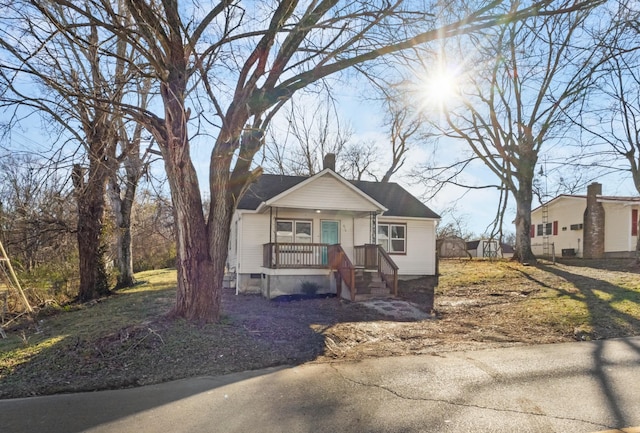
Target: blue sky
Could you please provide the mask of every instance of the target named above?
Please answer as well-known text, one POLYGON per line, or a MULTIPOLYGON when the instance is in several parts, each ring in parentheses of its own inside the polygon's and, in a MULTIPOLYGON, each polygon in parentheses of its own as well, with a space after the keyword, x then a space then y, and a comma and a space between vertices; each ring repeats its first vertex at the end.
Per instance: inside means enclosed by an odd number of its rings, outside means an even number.
MULTIPOLYGON (((445 223, 452 219, 448 212, 453 212, 465 230, 479 236, 485 232, 495 216, 499 194, 495 189, 483 189, 469 190, 448 184, 436 196, 428 200, 423 200, 431 208, 442 215, 445 223)), ((366 103, 353 91, 354 87, 346 87, 350 89, 343 93, 337 92, 342 120, 350 125, 354 132, 351 142, 375 141, 381 153, 381 160, 385 161, 385 153, 389 148, 387 133, 383 125, 384 112, 376 104, 366 103)), ((44 154, 50 149, 51 137, 40 128, 40 120, 34 116, 30 120, 12 131, 12 139, 10 145, 15 151, 28 150, 44 154)), ((417 197, 423 197, 425 193, 424 187, 415 184, 408 174, 415 166, 426 161, 430 150, 425 146, 413 146, 408 155, 407 163, 400 172, 393 177, 392 181, 399 183, 417 197)), ((195 140, 192 145, 194 163, 198 171, 203 194, 207 196, 208 163, 212 142, 208 140, 195 140)), ((600 180, 603 185, 603 193, 609 195, 637 195, 628 176, 617 174, 600 180)), ((483 185, 495 182, 494 176, 480 163, 475 163, 463 175, 467 183, 474 185, 483 185)), ((439 143, 439 153, 445 160, 448 154, 456 155, 464 149, 464 144, 452 142, 439 143)), ((510 223, 515 215, 515 207, 511 199, 506 221, 505 232, 515 231, 510 223)), ((533 208, 540 204, 534 199, 533 208)), ((155 170, 159 171, 163 168, 158 164, 155 170)), ((69 146, 67 150, 72 151, 73 146, 69 146)))

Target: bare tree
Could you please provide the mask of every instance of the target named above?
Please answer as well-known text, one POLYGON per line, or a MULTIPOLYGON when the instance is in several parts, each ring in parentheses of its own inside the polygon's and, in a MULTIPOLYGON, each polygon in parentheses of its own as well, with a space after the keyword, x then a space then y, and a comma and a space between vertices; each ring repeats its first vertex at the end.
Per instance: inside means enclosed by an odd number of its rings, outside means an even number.
MULTIPOLYGON (((601 55, 599 66, 597 89, 592 95, 588 115, 582 117, 580 125, 592 139, 592 144, 598 148, 592 152, 597 155, 598 161, 593 165, 602 166, 628 174, 632 178, 636 191, 640 194, 640 31, 638 24, 640 13, 633 5, 626 1, 614 2, 618 9, 613 9, 609 20, 610 26, 600 26, 601 32, 596 34, 601 55)), ((636 260, 640 262, 640 236, 638 236, 636 251, 636 260)))
MULTIPOLYGON (((117 119, 119 124, 118 135, 119 153, 116 157, 119 169, 114 171, 110 179, 108 189, 112 210, 115 216, 116 234, 116 262, 118 271, 116 288, 129 287, 135 285, 133 262, 131 223, 137 188, 142 177, 147 171, 154 153, 151 149, 153 144, 153 140, 148 140, 148 147, 142 152, 143 135, 144 129, 140 123, 134 123, 130 129, 124 119, 117 119)), ((147 107, 149 99, 150 80, 146 79, 140 86, 137 94, 140 99, 136 105, 143 109, 147 107)))
POLYGON ((274 130, 274 124, 270 130, 269 137, 264 146, 263 168, 269 172, 275 172, 285 175, 311 176, 323 169, 322 162, 325 155, 329 153, 336 155, 336 160, 340 159, 345 145, 350 139, 352 134, 351 130, 340 118, 335 106, 335 101, 328 95, 324 102, 319 103, 315 102, 307 105, 292 101, 290 106, 285 111, 284 115, 287 127, 285 134, 277 134, 274 130))
MULTIPOLYGON (((469 61, 477 64, 465 78, 470 83, 462 89, 461 107, 446 106, 443 112, 446 124, 442 130, 446 137, 464 141, 473 152, 472 156, 458 160, 454 170, 445 171, 455 178, 461 169, 476 159, 482 161, 500 181, 497 187, 502 192, 496 227, 501 227, 507 200, 506 190, 512 195, 516 203, 516 257, 523 262, 536 261, 531 251, 530 230, 534 180, 539 157, 545 146, 560 140, 570 125, 567 116, 579 109, 592 78, 593 47, 579 45, 585 42, 582 31, 589 12, 581 11, 572 14, 534 17, 518 22, 507 23, 485 33, 482 38, 471 38, 472 45, 480 56, 469 61)), ((464 49, 471 50, 468 39, 464 49)))
MULTIPOLYGON (((381 164, 382 174, 372 174, 372 176, 381 182, 385 183, 404 166, 406 159, 411 148, 429 139, 425 129, 430 127, 419 105, 408 99, 404 86, 406 79, 394 82, 380 76, 373 72, 362 67, 357 67, 358 71, 364 76, 375 91, 376 97, 366 99, 380 102, 383 108, 384 114, 383 126, 387 131, 390 148, 390 159, 381 164)), ((413 48, 412 53, 419 57, 421 51, 413 48)), ((401 57, 408 62, 410 60, 405 56, 401 57)), ((405 63, 400 68, 406 68, 405 63)), ((398 75, 402 74, 398 70, 398 75)))
POLYGON ((264 132, 275 114, 295 93, 354 65, 434 40, 489 27, 506 20, 516 20, 535 13, 542 16, 584 7, 592 2, 549 5, 548 1, 534 2, 518 10, 503 10, 500 1, 484 3, 475 8, 466 10, 462 19, 449 20, 440 15, 436 4, 425 14, 425 5, 399 1, 381 3, 329 0, 302 4, 294 0, 284 0, 248 10, 241 1, 222 1, 189 17, 189 6, 169 0, 157 4, 141 0, 123 0, 133 17, 133 25, 123 25, 108 0, 83 1, 53 0, 57 4, 84 16, 84 23, 77 22, 76 26, 97 24, 138 47, 139 55, 148 62, 160 84, 163 111, 160 115, 133 109, 126 110, 152 132, 162 152, 176 218, 178 285, 174 314, 196 321, 217 321, 220 316, 221 291, 232 215, 236 205, 248 186, 262 171, 252 162, 263 144, 264 132), (216 119, 207 120, 208 124, 218 126, 209 164, 209 186, 211 202, 207 213, 203 212, 202 199, 191 155, 188 125, 193 111, 187 105, 187 95, 192 85, 201 83, 216 119), (93 10, 87 13, 86 4, 92 5, 93 10))
POLYGON ((25 274, 46 274, 52 280, 66 279, 68 264, 76 255, 77 248, 72 243, 76 225, 75 216, 67 204, 72 194, 68 186, 51 168, 49 162, 33 155, 9 155, 0 160, 0 238, 10 254, 15 267, 25 274), (49 272, 43 272, 42 268, 48 268, 49 272))
POLYGON ((379 149, 375 141, 371 140, 348 144, 341 156, 338 172, 346 178, 356 180, 363 180, 366 175, 373 176, 373 172, 376 160, 379 155, 379 149))
POLYGON ((383 104, 388 110, 383 126, 388 129, 390 156, 387 162, 387 153, 373 140, 350 142, 353 133, 349 127, 344 127, 330 94, 324 103, 314 105, 311 110, 295 103, 285 114, 288 126, 286 134, 277 134, 272 124, 263 151, 262 166, 267 172, 287 175, 310 176, 322 170, 323 156, 329 153, 336 155, 337 172, 349 179, 363 180, 365 177, 374 178, 382 182, 389 182, 392 176, 402 168, 411 145, 420 139, 420 130, 424 123, 420 117, 413 109, 399 101, 399 95, 392 99, 390 89, 381 90, 384 100, 383 104))
MULTIPOLYGON (((95 24, 75 28, 72 24, 77 14, 59 5, 36 2, 36 9, 24 3, 13 3, 7 6, 6 26, 0 38, 0 45, 6 55, 0 70, 0 79, 7 89, 3 95, 4 105, 12 107, 14 119, 19 120, 19 110, 30 109, 53 121, 71 141, 81 144, 87 163, 76 162, 71 172, 78 212, 77 238, 79 253, 80 284, 78 298, 83 301, 110 293, 106 265, 107 242, 103 232, 106 202, 105 194, 107 184, 117 170, 116 148, 124 125, 119 104, 128 100, 128 92, 136 89, 131 72, 141 69, 132 57, 134 52, 124 39, 112 37, 95 24), (115 56, 103 56, 104 51, 112 52, 115 56)), ((90 13, 88 7, 82 6, 82 14, 90 13)), ((124 15, 118 15, 118 22, 126 22, 124 15)))
POLYGON ((388 110, 386 123, 389 129, 389 138, 391 146, 391 160, 386 171, 380 180, 382 182, 389 182, 391 177, 401 169, 405 162, 408 153, 413 142, 422 138, 421 130, 426 124, 420 113, 416 113, 416 109, 411 109, 406 105, 400 105, 393 99, 387 99, 388 110))
POLYGON ((165 196, 160 192, 150 188, 144 188, 137 194, 135 210, 132 216, 132 229, 134 266, 135 272, 168 267, 173 267, 175 263, 175 227, 172 208, 169 197, 165 196))

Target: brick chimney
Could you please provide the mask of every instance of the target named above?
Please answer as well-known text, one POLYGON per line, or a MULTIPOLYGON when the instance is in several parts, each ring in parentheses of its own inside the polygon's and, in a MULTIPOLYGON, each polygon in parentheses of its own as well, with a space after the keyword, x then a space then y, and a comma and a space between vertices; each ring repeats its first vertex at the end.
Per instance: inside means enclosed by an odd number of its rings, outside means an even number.
POLYGON ((605 227, 605 214, 603 204, 597 201, 597 197, 602 194, 602 184, 594 182, 587 187, 587 203, 583 220, 583 258, 604 258, 605 227))
POLYGON ((324 156, 323 163, 323 169, 327 169, 328 168, 335 172, 335 168, 336 156, 334 153, 329 153, 324 156))

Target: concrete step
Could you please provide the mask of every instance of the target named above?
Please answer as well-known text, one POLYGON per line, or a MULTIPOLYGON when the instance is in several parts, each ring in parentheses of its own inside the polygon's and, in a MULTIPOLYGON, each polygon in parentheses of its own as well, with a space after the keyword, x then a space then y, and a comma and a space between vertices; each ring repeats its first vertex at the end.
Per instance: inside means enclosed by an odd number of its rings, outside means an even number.
POLYGON ((382 294, 368 294, 356 293, 355 300, 355 302, 359 302, 372 300, 379 299, 388 298, 392 297, 392 295, 388 293, 382 294))
POLYGON ((373 288, 371 288, 371 294, 382 295, 388 295, 390 294, 390 290, 385 286, 381 287, 373 288))

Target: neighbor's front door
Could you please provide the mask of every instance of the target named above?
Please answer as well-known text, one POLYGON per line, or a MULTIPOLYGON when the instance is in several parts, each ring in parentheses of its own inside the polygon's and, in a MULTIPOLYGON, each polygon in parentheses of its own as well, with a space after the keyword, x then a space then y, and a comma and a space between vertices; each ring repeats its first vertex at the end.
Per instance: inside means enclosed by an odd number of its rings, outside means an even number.
MULTIPOLYGON (((321 243, 331 245, 339 243, 339 221, 321 221, 321 243)), ((327 248, 323 246, 322 251, 322 264, 325 265, 328 263, 328 255, 327 248)))

